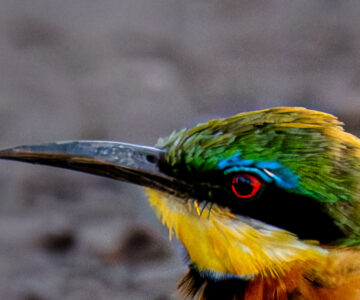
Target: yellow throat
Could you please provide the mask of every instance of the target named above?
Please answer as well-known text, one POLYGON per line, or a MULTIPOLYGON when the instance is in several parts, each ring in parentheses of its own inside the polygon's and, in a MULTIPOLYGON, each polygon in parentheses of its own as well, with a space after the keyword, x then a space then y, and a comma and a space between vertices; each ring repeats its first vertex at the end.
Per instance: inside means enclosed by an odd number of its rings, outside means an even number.
POLYGON ((300 241, 292 233, 273 227, 252 219, 234 215, 228 210, 215 205, 207 205, 200 207, 196 201, 188 201, 151 189, 146 189, 150 204, 154 209, 162 223, 168 227, 171 240, 174 233, 186 249, 191 260, 200 271, 210 271, 220 274, 229 274, 239 276, 251 276, 278 277, 287 273, 295 264, 298 266, 306 263, 319 264, 327 255, 327 251, 315 245, 310 241, 300 241))

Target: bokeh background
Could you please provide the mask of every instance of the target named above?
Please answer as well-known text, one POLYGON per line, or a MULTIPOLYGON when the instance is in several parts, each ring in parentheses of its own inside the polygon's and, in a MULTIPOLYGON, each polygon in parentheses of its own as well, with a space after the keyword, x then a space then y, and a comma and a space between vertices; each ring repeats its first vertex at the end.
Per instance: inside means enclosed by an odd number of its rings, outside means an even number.
MULTIPOLYGON (((113 140, 152 145, 158 137, 168 135, 173 129, 192 126, 209 118, 229 116, 239 112, 281 105, 303 106, 336 114, 345 122, 348 131, 360 133, 360 1, 314 0, 221 0, 0 0, 0 147, 60 140, 85 139, 113 140)), ((146 201, 143 191, 139 188, 118 182, 63 170, 2 161, 0 165, 0 299, 40 300, 55 299, 140 299, 162 300, 175 299, 176 281, 184 270, 181 247, 175 242, 167 242, 167 232, 157 221, 146 201)))

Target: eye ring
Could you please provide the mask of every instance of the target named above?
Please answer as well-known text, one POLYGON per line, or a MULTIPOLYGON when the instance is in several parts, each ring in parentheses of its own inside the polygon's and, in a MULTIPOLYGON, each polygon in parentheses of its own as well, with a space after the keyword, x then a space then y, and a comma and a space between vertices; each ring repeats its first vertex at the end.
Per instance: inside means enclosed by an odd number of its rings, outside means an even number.
POLYGON ((235 196, 239 198, 245 199, 249 199, 257 195, 260 190, 262 186, 262 184, 260 180, 256 177, 252 175, 248 174, 241 174, 234 176, 232 183, 232 190, 235 196), (242 187, 243 191, 240 191, 242 187))

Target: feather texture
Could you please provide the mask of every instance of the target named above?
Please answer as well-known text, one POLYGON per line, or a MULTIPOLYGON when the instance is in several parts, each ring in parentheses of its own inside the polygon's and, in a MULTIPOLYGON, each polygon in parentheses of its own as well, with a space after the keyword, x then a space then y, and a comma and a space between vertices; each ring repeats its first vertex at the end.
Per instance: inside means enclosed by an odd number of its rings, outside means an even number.
POLYGON ((252 160, 255 165, 261 163, 277 163, 283 167, 276 170, 276 175, 285 180, 293 175, 292 182, 297 182, 297 186, 291 186, 291 192, 306 195, 322 203, 335 222, 348 236, 341 242, 345 245, 352 245, 360 243, 360 163, 360 143, 359 139, 343 130, 342 124, 333 116, 328 114, 301 108, 280 107, 255 112, 243 113, 224 119, 212 120, 188 130, 184 129, 173 133, 166 141, 161 140, 158 146, 167 149, 167 161, 172 167, 174 173, 187 175, 192 172, 199 173, 219 169, 221 162, 239 154, 243 160, 252 160))

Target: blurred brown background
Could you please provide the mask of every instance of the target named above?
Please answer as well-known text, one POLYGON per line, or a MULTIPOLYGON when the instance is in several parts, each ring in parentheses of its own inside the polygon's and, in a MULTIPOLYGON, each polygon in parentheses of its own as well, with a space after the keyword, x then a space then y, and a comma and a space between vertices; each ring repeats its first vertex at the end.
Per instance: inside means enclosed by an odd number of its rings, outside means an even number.
MULTIPOLYGON (((124 141, 152 145, 161 136, 167 136, 173 129, 192 126, 213 117, 229 116, 238 112, 281 105, 302 106, 334 113, 346 122, 349 131, 356 133, 360 128, 360 2, 331 0, 313 1, 247 0, 30 0, 0 0, 0 147, 69 139, 94 139, 124 141)), ((176 281, 184 269, 181 259, 182 252, 177 242, 167 242, 167 233, 156 220, 140 188, 113 181, 68 171, 0 161, 0 299, 42 300, 53 299, 142 299, 160 300, 173 299, 176 281)))

